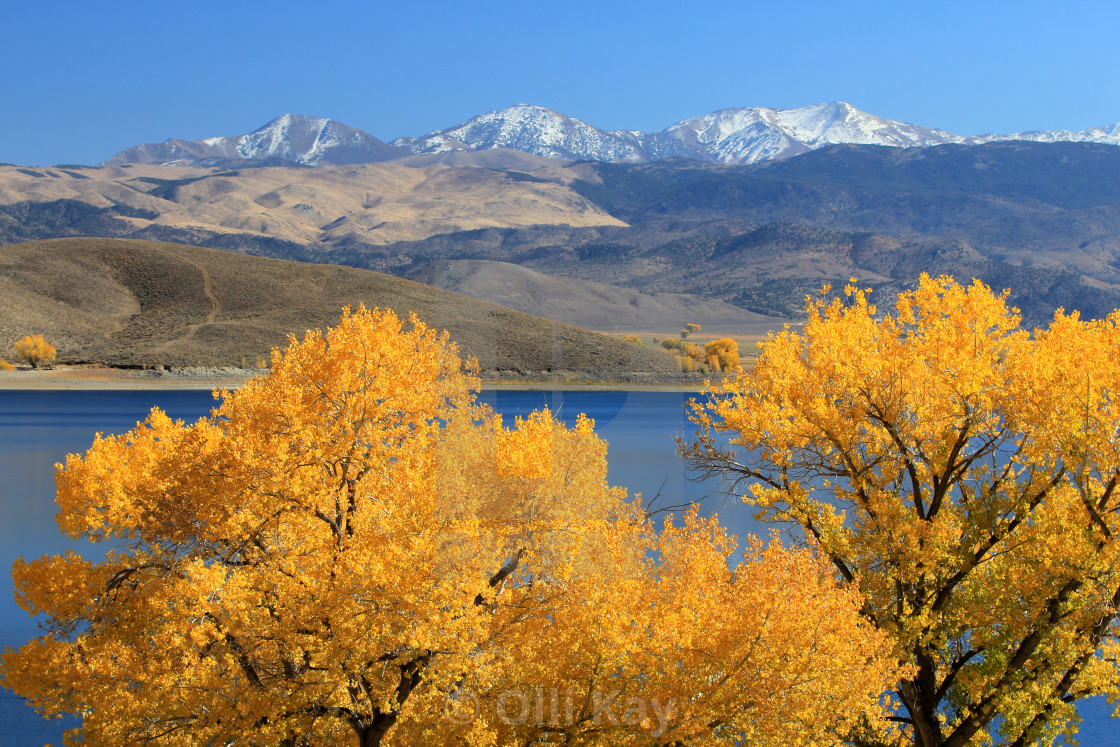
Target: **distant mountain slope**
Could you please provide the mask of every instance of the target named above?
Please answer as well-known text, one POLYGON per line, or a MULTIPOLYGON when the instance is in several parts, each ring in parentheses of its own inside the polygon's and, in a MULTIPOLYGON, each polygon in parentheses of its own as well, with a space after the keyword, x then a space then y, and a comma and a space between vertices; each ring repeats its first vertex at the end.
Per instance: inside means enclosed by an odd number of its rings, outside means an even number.
POLYGON ((1044 144, 1022 141, 996 141, 981 145, 950 144, 935 148, 909 149, 842 146, 825 148, 800 158, 760 166, 756 174, 770 178, 889 193, 904 193, 986 195, 1006 200, 1031 200, 1064 209, 1089 208, 1120 203, 1120 148, 1104 144, 1059 142, 1044 144))
POLYGON ((441 260, 418 267, 407 274, 410 279, 539 316, 599 331, 674 333, 689 322, 701 324, 707 334, 735 336, 763 335, 768 331, 781 328, 783 320, 754 313, 721 301, 705 299, 699 296, 673 293, 649 294, 593 281, 563 278, 544 274, 510 263, 481 260, 441 260))
POLYGON ((608 283, 632 291, 702 295, 759 313, 799 319, 806 299, 827 284, 840 289, 852 275, 876 290, 875 298, 888 301, 893 293, 912 286, 920 273, 949 274, 964 279, 978 278, 998 290, 1011 289, 1010 301, 1021 309, 1027 325, 1046 325, 1058 306, 1080 310, 1085 317, 1103 317, 1120 306, 1120 286, 1066 268, 1057 262, 1034 267, 984 254, 966 241, 920 237, 901 238, 861 231, 837 231, 790 222, 757 223, 724 221, 720 226, 671 218, 663 222, 644 222, 629 228, 511 229, 433 237, 424 241, 384 247, 386 256, 486 258, 512 262, 549 275, 608 283))
POLYGON ((944 245, 963 241, 986 257, 1027 267, 1077 273, 1111 285, 1120 285, 1120 149, 1099 144, 1002 142, 971 146, 950 145, 918 150, 885 149, 871 146, 834 146, 793 159, 743 168, 681 163, 661 163, 636 166, 601 164, 594 167, 598 180, 574 183, 572 187, 610 213, 633 225, 673 218, 692 221, 737 220, 757 223, 792 222, 843 231, 861 231, 944 245))
POLYGON ((255 365, 273 347, 284 345, 287 335, 335 323, 344 304, 389 307, 404 317, 413 310, 428 324, 448 331, 466 356, 475 356, 487 375, 567 376, 635 382, 677 379, 676 365, 671 357, 568 325, 556 323, 407 280, 352 268, 278 261, 201 248, 155 242, 94 239, 66 239, 0 246, 0 348, 9 349, 16 338, 38 332, 56 345, 61 361, 93 361, 116 365, 255 365))
POLYGON ((407 154, 362 131, 329 119, 290 114, 284 114, 252 132, 241 136, 213 137, 197 141, 187 141, 171 138, 163 142, 138 145, 110 157, 102 165, 134 163, 202 167, 236 168, 252 165, 270 165, 275 166, 304 165, 309 166, 369 163, 387 160, 407 154))

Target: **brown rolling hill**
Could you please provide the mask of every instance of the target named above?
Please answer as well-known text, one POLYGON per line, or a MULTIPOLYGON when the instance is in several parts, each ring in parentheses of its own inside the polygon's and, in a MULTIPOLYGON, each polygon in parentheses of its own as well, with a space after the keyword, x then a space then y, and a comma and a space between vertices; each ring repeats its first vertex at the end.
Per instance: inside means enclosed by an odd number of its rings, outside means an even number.
POLYGON ((116 366, 255 366, 273 347, 284 345, 288 335, 334 324, 343 305, 387 306, 403 316, 415 311, 428 325, 449 331, 465 356, 477 357, 483 374, 490 377, 568 378, 638 383, 680 380, 672 357, 576 327, 525 314, 426 285, 362 269, 268 259, 191 246, 139 240, 72 238, 0 246, 0 350, 10 350, 14 341, 26 334, 41 333, 58 348, 60 362, 93 362, 116 366))

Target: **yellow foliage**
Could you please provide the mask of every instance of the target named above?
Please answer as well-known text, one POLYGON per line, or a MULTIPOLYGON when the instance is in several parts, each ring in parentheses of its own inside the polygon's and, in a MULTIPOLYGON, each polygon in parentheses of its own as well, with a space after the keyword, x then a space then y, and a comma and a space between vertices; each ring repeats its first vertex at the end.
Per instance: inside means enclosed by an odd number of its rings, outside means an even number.
POLYGON ((740 359, 738 349, 738 344, 735 340, 728 338, 721 338, 708 342, 705 347, 704 353, 709 362, 709 366, 715 371, 733 372, 741 369, 740 359))
POLYGON ((545 410, 515 421, 512 429, 474 399, 478 381, 450 341, 414 318, 358 308, 326 332, 313 331, 272 356, 270 371, 234 392, 217 391, 222 401, 210 416, 188 425, 157 410, 126 435, 98 437, 85 455, 70 455, 57 472, 59 526, 69 537, 118 542, 98 563, 71 552, 14 564, 16 599, 28 613, 43 615, 44 635, 0 657, 1 681, 45 713, 81 713, 84 726, 69 738, 95 744, 468 744, 529 743, 546 737, 583 745, 726 744, 729 735, 747 735, 750 744, 833 744, 856 724, 881 725, 880 693, 896 677, 886 638, 860 619, 861 596, 837 585, 813 555, 750 543, 745 561, 730 571, 731 542, 713 521, 690 515, 656 533, 637 501, 607 483, 606 448, 585 416, 569 428, 545 410), (510 709, 515 700, 536 714, 519 720, 510 709))
POLYGON ((15 369, 15 366, 9 362, 5 360, 0 360, 0 370, 7 371, 11 371, 15 369))
MULTIPOLYGON (((545 581, 530 595, 525 587, 515 591, 516 607, 526 618, 515 637, 504 638, 499 645, 518 666, 464 677, 457 706, 469 700, 473 728, 484 728, 496 744, 534 744, 548 734, 550 744, 617 745, 831 745, 862 723, 879 723, 877 709, 865 711, 852 705, 876 703, 892 672, 882 664, 889 651, 884 635, 857 621, 861 598, 852 588, 840 592, 826 565, 807 551, 789 551, 774 539, 767 549, 756 538, 749 543, 741 563, 729 569, 735 546, 713 519, 702 519, 690 510, 680 526, 669 521, 658 535, 639 523, 602 536, 595 544, 597 564, 583 572, 545 581)), ((426 741, 425 716, 401 724, 401 745, 446 744, 451 740, 426 741)))
POLYGON ((56 350, 51 344, 47 343, 41 334, 24 336, 14 344, 15 349, 18 359, 26 362, 36 369, 42 366, 49 366, 56 359, 56 350))
POLYGON ((642 346, 643 343, 640 337, 636 335, 628 335, 623 338, 623 341, 635 345, 642 346))
POLYGON ((701 435, 682 452, 699 469, 726 472, 768 520, 798 524, 840 578, 857 585, 866 598, 863 617, 892 636, 898 663, 912 668, 893 693, 904 723, 896 735, 866 731, 862 741, 889 744, 982 744, 992 728, 1007 742, 1047 744, 1077 725, 1072 702, 1093 695, 1120 696, 1117 648, 1120 572, 1120 312, 1091 322, 1059 311, 1047 330, 1021 331, 1018 313, 977 280, 965 287, 948 278, 922 277, 917 289, 899 294, 894 312, 881 315, 863 290, 849 284, 840 299, 809 301, 804 331, 772 334, 762 346, 755 371, 720 384, 709 405, 694 403, 692 416, 701 435))

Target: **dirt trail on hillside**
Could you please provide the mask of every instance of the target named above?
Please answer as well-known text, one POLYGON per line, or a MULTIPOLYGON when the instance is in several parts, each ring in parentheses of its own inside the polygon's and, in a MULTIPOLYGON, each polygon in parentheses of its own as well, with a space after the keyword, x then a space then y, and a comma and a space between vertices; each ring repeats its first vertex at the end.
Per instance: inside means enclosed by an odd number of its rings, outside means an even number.
MULTIPOLYGON (((204 322, 187 324, 187 330, 178 340, 184 340, 192 338, 200 327, 214 323, 222 308, 221 303, 213 291, 213 285, 211 276, 207 268, 199 263, 173 251, 163 250, 168 254, 189 264, 201 273, 203 282, 203 292, 210 302, 210 310, 204 322)), ((165 347, 173 341, 169 341, 161 347, 165 347)))
POLYGON ((218 313, 220 313, 222 308, 219 300, 213 292, 212 280, 208 270, 202 265, 190 259, 183 257, 184 260, 198 269, 201 273, 203 277, 203 292, 211 300, 211 309, 207 317, 206 324, 213 323, 218 313))

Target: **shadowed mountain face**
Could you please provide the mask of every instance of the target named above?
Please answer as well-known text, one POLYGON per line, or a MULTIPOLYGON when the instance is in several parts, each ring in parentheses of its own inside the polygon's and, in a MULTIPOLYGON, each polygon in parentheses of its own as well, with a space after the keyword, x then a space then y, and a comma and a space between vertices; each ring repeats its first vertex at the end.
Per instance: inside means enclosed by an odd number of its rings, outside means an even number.
POLYGON ((448 330, 465 357, 477 357, 482 373, 490 376, 573 377, 609 381, 652 382, 678 379, 677 364, 670 356, 580 329, 496 306, 410 281, 352 268, 271 260, 208 249, 155 242, 96 239, 65 239, 0 247, 0 348, 7 349, 25 334, 41 333, 58 348, 60 361, 91 361, 114 365, 255 366, 275 347, 285 345, 288 335, 335 324, 343 305, 390 308, 405 318, 412 311, 432 327, 448 330))

